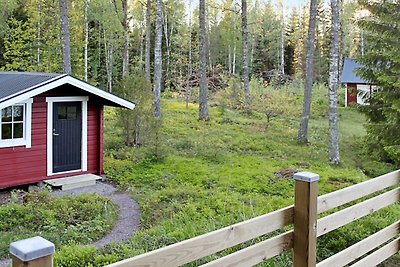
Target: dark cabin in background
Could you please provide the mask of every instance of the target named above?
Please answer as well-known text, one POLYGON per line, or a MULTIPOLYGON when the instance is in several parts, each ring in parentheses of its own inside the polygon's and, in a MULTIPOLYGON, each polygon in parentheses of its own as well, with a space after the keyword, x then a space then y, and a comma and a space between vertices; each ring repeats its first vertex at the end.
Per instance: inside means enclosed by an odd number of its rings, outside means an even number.
POLYGON ((103 174, 103 109, 104 105, 133 109, 135 104, 109 93, 69 75, 65 74, 0 72, 0 109, 1 113, 0 122, 0 188, 4 188, 24 184, 35 183, 45 180, 82 174, 103 174))
POLYGON ((351 59, 345 59, 342 75, 340 79, 341 83, 345 84, 346 91, 345 92, 345 107, 357 104, 360 105, 368 105, 370 97, 378 88, 377 86, 369 82, 358 76, 356 72, 360 65, 355 61, 351 59))

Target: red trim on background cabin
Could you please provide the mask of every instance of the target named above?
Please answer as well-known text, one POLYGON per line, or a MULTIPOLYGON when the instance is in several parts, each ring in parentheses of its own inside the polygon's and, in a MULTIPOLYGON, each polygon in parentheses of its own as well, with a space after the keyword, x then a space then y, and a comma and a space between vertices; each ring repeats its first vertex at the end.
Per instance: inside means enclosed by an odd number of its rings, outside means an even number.
POLYGON ((32 148, 26 148, 24 146, 5 148, 0 148, 0 160, 1 164, 0 175, 0 188, 3 188, 25 184, 39 182, 46 179, 57 178, 87 173, 91 173, 100 175, 103 174, 103 109, 104 101, 100 98, 93 95, 89 95, 88 108, 88 168, 87 172, 77 172, 57 175, 47 176, 47 149, 46 145, 47 141, 47 106, 46 97, 77 96, 84 96, 88 94, 79 89, 68 85, 65 85, 34 97, 32 107, 32 148))

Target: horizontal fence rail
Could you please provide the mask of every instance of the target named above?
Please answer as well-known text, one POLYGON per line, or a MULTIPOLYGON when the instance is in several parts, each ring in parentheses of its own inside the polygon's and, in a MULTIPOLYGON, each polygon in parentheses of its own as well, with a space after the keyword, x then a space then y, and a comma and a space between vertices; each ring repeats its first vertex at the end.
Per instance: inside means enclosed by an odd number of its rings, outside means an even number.
POLYGON ((400 183, 400 178, 399 171, 395 171, 366 181, 347 187, 318 197, 318 208, 317 206, 318 213, 321 213, 343 205, 353 201, 369 195, 383 190, 392 186, 396 185, 400 183))
POLYGON ((200 266, 203 267, 220 267, 251 266, 255 265, 289 250, 293 250, 294 266, 319 267, 340 266, 355 263, 351 266, 370 266, 378 264, 390 257, 399 251, 400 220, 395 223, 334 255, 316 264, 315 262, 316 238, 399 201, 400 197, 400 186, 316 220, 318 214, 322 213, 398 185, 400 181, 400 171, 395 171, 378 177, 317 197, 317 182, 320 176, 310 173, 301 173, 295 174, 295 205, 291 206, 205 234, 122 261, 108 265, 106 267, 161 266, 179 266, 205 257, 280 229, 293 223, 294 229, 257 243, 200 266), (361 257, 368 253, 369 255, 356 262, 361 257))
POLYGON ((336 254, 324 260, 317 264, 318 267, 344 266, 354 261, 362 256, 392 239, 399 235, 400 231, 400 221, 397 222, 372 235, 336 254))
POLYGON ((143 266, 177 266, 185 264, 234 246, 282 228, 293 223, 293 206, 290 206, 243 222, 242 222, 190 239, 140 255, 136 257, 108 265, 110 267, 143 266))

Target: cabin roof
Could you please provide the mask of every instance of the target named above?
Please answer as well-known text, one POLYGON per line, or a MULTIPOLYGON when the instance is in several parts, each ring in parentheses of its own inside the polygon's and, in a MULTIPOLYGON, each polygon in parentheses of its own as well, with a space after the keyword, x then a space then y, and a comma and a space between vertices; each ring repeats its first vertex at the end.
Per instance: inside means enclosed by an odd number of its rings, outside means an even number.
POLYGON ((357 69, 361 67, 362 66, 355 61, 356 60, 349 59, 345 59, 344 65, 341 77, 340 76, 340 81, 343 83, 350 83, 367 84, 371 84, 370 82, 366 80, 361 77, 356 73, 357 69))
POLYGON ((50 90, 65 84, 69 84, 84 91, 95 95, 106 100, 112 105, 133 109, 136 105, 129 101, 107 92, 97 87, 66 74, 46 73, 15 72, 0 72, 0 109, 14 104, 50 90))

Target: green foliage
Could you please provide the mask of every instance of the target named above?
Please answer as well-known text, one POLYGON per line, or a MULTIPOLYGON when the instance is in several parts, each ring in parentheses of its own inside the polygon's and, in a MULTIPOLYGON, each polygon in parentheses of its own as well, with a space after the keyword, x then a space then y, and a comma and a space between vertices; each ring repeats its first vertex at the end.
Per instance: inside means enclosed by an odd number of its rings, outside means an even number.
POLYGON ((398 137, 400 133, 400 78, 398 74, 400 73, 400 49, 398 45, 398 40, 400 36, 400 31, 397 25, 400 20, 398 13, 400 5, 397 1, 386 1, 383 3, 378 3, 366 1, 360 1, 363 7, 371 12, 371 15, 362 20, 360 24, 363 29, 366 33, 367 50, 365 56, 358 58, 363 67, 360 70, 360 74, 366 79, 379 86, 379 92, 374 94, 369 105, 362 109, 368 118, 367 129, 368 134, 367 141, 371 154, 373 154, 380 160, 385 160, 389 162, 394 162, 399 166, 398 156, 395 148, 400 145, 400 141, 398 137))
POLYGON ((60 198, 52 197, 48 191, 39 191, 31 193, 27 193, 23 195, 23 204, 11 203, 0 207, 0 259, 8 255, 8 247, 11 242, 37 235, 39 235, 49 240, 59 247, 70 242, 89 243, 100 238, 112 228, 117 218, 117 209, 110 199, 92 194, 90 195, 80 195, 75 197, 65 196, 60 198))
POLYGON ((32 23, 29 21, 23 21, 13 18, 8 19, 8 24, 10 28, 4 38, 4 50, 3 57, 5 62, 5 66, 1 70, 14 71, 32 71, 31 63, 33 59, 31 41, 34 37, 34 31, 32 27, 32 23))
POLYGON ((153 118, 152 109, 152 104, 153 98, 151 84, 147 80, 144 75, 139 74, 124 78, 116 91, 119 95, 136 103, 135 110, 119 109, 116 112, 117 118, 119 123, 122 128, 122 133, 125 145, 129 146, 146 144, 150 142, 150 135, 155 132, 155 125, 156 123, 153 118))

